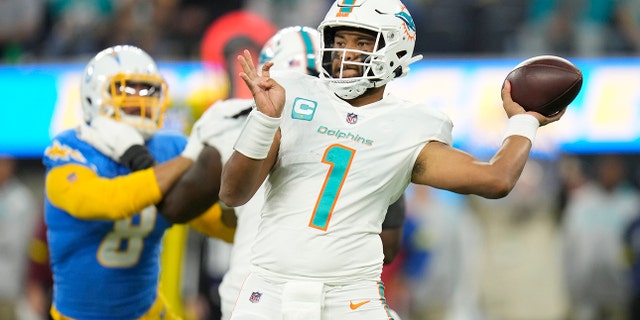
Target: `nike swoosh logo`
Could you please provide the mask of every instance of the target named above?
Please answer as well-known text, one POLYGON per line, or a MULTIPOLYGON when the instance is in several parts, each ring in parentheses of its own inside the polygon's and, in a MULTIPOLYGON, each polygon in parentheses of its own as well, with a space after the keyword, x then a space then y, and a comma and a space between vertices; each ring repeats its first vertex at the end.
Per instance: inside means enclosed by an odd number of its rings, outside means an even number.
POLYGON ((367 300, 356 303, 352 303, 354 302, 350 301, 350 308, 351 310, 355 310, 364 305, 370 302, 370 300, 367 300))

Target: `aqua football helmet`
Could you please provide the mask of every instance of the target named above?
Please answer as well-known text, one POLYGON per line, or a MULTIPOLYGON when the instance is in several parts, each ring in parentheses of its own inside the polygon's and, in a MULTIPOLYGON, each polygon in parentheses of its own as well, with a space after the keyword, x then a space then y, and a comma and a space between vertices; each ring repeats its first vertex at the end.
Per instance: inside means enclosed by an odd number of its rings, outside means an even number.
POLYGON ((120 45, 105 49, 96 55, 85 67, 80 88, 81 100, 84 120, 89 123, 96 117, 103 116, 124 122, 134 127, 147 139, 153 135, 162 125, 164 113, 167 103, 167 86, 165 81, 160 75, 155 61, 145 52, 141 49, 133 46, 120 45))
POLYGON ((259 59, 259 69, 268 61, 275 62, 271 70, 291 70, 316 76, 318 75, 316 58, 320 45, 320 35, 318 31, 312 28, 304 26, 294 26, 281 29, 265 43, 261 51, 259 59))
POLYGON ((318 28, 322 39, 320 48, 321 62, 318 68, 320 72, 320 77, 329 81, 330 88, 340 97, 344 99, 353 99, 363 94, 367 89, 384 85, 393 79, 404 76, 408 73, 410 64, 421 59, 422 55, 412 56, 416 39, 416 27, 412 18, 406 7, 398 0, 337 0, 332 5, 318 28), (375 45, 373 52, 342 48, 334 48, 334 34, 342 28, 352 28, 363 29, 376 35, 375 45), (355 65, 363 69, 360 77, 343 77, 343 70, 355 65), (333 59, 340 59, 340 70, 337 74, 333 74, 332 67, 333 59), (345 59, 348 54, 359 54, 362 58, 354 61, 345 59))

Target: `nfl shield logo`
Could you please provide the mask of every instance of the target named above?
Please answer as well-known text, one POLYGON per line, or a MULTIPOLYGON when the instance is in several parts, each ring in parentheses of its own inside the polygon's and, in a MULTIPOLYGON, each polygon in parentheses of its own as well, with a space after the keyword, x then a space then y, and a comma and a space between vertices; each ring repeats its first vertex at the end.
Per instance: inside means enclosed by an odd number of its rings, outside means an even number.
POLYGON ((78 177, 76 173, 74 172, 72 173, 70 173, 67 177, 67 181, 72 183, 73 182, 77 181, 78 177))
POLYGON ((254 303, 258 303, 260 300, 262 293, 258 292, 253 292, 249 298, 250 302, 254 303))
POLYGON ((358 115, 353 113, 348 113, 346 119, 346 121, 350 124, 354 124, 356 123, 358 119, 358 115))

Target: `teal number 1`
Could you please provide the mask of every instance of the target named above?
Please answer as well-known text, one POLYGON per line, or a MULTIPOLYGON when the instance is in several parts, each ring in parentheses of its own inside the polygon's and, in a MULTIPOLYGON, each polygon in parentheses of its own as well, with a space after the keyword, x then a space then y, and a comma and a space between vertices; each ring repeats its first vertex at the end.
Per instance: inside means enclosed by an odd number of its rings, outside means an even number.
POLYGON ((326 231, 328 227, 333 211, 348 172, 356 150, 339 144, 335 144, 328 147, 325 151, 322 161, 330 166, 325 179, 310 221, 308 226, 310 227, 326 231))

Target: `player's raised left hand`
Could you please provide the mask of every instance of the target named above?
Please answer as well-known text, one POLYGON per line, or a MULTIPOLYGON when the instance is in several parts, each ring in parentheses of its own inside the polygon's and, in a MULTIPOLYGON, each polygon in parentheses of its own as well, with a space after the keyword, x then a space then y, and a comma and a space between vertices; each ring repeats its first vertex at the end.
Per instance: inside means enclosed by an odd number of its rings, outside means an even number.
POLYGON ((285 89, 273 79, 270 76, 270 69, 273 65, 272 61, 264 64, 260 73, 256 69, 249 51, 245 49, 243 55, 238 55, 238 60, 243 70, 239 74, 253 95, 258 111, 272 118, 280 118, 285 102, 285 89))

